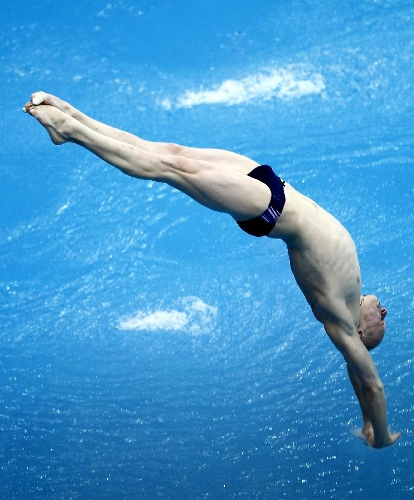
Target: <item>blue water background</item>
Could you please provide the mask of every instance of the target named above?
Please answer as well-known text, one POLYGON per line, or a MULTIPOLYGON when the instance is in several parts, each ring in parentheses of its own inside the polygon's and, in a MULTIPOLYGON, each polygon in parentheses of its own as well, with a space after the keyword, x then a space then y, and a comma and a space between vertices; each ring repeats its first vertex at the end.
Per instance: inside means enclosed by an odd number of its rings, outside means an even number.
POLYGON ((413 210, 413 58, 414 6, 410 0, 206 1, 41 1, 3 0, 0 18, 0 89, 2 98, 0 168, 0 381, 0 497, 6 499, 341 499, 410 499, 414 497, 413 210), (365 293, 376 293, 389 311, 387 338, 373 355, 386 388, 390 428, 404 433, 398 445, 379 451, 364 446, 350 431, 361 426, 360 414, 341 359, 313 317, 291 276, 283 243, 250 237, 241 232, 229 217, 206 210, 167 186, 129 179, 75 145, 53 146, 41 126, 19 111, 34 90, 54 92, 96 118, 151 139, 233 150, 274 166, 275 171, 339 218, 353 235, 360 254, 365 293), (235 92, 214 104, 202 92, 217 93, 229 79, 235 92), (263 89, 268 74, 279 75, 282 83, 271 93, 263 89), (237 88, 256 82, 261 90, 237 97, 237 88), (299 80, 315 87, 308 92, 298 85, 299 80))

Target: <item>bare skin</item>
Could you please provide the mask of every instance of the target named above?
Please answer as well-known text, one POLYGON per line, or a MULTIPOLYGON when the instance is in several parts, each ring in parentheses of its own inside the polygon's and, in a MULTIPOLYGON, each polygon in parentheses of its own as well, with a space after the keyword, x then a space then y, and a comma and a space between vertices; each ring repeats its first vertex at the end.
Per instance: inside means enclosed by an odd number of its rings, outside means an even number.
MULTIPOLYGON (((386 309, 382 308, 375 296, 365 296, 360 304, 361 281, 360 270, 354 242, 344 227, 330 214, 286 183, 285 188, 286 202, 281 216, 268 237, 283 240, 287 246, 292 272, 315 316, 323 325, 327 334, 345 359, 350 379, 361 407, 364 422, 363 435, 368 444, 376 448, 392 445, 400 437, 400 433, 389 434, 388 428, 384 388, 372 359, 364 343, 364 333, 382 338, 385 328, 386 309)), ((166 183, 180 190, 201 204, 215 211, 227 213, 237 220, 247 220, 262 214, 268 207, 271 195, 269 188, 261 182, 246 175, 259 164, 244 156, 224 150, 191 148, 175 144, 151 142, 103 124, 85 115, 69 104, 50 94, 39 92, 32 95, 31 101, 25 105, 24 110, 36 118, 46 129, 55 144, 76 143, 128 175, 141 179, 149 179, 166 183)))

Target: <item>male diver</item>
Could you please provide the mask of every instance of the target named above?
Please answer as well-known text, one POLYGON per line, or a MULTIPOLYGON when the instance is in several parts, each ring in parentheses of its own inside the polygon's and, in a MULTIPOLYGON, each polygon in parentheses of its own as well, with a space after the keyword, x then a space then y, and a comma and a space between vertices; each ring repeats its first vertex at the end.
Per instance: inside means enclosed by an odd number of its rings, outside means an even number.
POLYGON ((150 142, 92 119, 59 98, 43 92, 35 92, 23 109, 38 120, 47 130, 53 143, 58 145, 68 142, 76 143, 128 175, 137 178, 163 182, 181 191, 205 207, 231 215, 242 229, 253 236, 280 239, 286 244, 292 272, 316 319, 322 323, 327 334, 345 359, 350 379, 360 405, 364 423, 361 435, 370 446, 379 448, 391 445, 400 437, 400 433, 389 433, 384 388, 369 352, 381 342, 385 332, 385 318, 387 311, 373 294, 361 297, 361 276, 355 245, 347 230, 330 214, 277 176, 269 165, 261 165, 246 157, 226 150, 193 148, 169 143, 150 142))

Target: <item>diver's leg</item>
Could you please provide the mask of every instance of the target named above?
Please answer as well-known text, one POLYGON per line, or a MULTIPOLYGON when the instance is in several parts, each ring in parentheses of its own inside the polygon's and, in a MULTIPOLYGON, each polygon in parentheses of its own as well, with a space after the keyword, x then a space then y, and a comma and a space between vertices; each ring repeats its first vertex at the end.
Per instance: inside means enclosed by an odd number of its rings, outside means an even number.
POLYGON ((27 107, 27 111, 39 121, 47 130, 52 140, 56 144, 67 142, 75 143, 87 149, 103 160, 119 169, 126 174, 134 177, 164 182, 176 188, 210 209, 228 213, 238 220, 245 220, 260 215, 268 206, 271 197, 269 188, 261 182, 233 169, 223 169, 215 163, 210 161, 189 159, 183 156, 167 154, 155 154, 101 134, 84 125, 72 117, 49 105, 33 105, 27 107))
POLYGON ((66 114, 74 118, 78 121, 96 132, 101 134, 107 137, 112 138, 154 153, 166 154, 171 152, 168 143, 155 143, 144 140, 134 135, 114 127, 109 126, 94 119, 88 116, 69 103, 53 95, 43 92, 37 92, 32 94, 30 103, 26 104, 25 109, 32 105, 49 105, 54 107, 66 114))
POLYGON ((248 173, 255 168, 258 164, 252 160, 242 155, 232 152, 220 149, 188 147, 172 143, 147 141, 135 135, 107 125, 100 122, 88 116, 80 111, 70 104, 55 96, 42 92, 37 92, 31 95, 31 104, 35 105, 46 104, 54 107, 74 118, 84 125, 98 133, 110 138, 126 143, 155 154, 171 154, 185 157, 185 158, 197 160, 210 161, 224 169, 232 169, 244 173, 248 173))

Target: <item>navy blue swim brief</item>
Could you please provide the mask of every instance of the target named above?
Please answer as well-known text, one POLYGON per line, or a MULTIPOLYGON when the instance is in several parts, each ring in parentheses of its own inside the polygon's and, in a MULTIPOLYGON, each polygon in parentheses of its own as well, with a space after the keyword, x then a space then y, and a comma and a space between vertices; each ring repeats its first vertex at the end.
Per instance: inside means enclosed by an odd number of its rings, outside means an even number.
POLYGON ((271 199, 268 207, 260 216, 244 221, 236 221, 239 227, 248 234, 258 237, 267 236, 276 224, 283 210, 285 202, 284 183, 273 171, 271 167, 267 165, 262 165, 257 167, 247 175, 262 182, 268 186, 271 192, 271 199))

